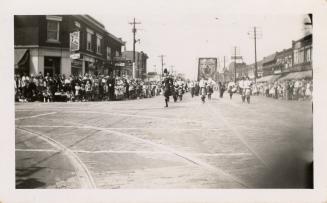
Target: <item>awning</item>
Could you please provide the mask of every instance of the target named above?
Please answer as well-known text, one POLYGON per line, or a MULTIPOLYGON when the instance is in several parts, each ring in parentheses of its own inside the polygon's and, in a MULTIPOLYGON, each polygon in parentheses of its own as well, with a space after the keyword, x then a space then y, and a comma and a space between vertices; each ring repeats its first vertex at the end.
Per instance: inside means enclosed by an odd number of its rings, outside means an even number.
POLYGON ((270 76, 265 76, 256 80, 256 82, 273 82, 279 78, 281 76, 279 75, 268 75, 270 76))
POLYGON ((290 80, 305 79, 312 79, 312 70, 308 70, 308 71, 295 72, 289 73, 285 76, 279 79, 279 81, 290 80))
POLYGON ((19 68, 17 67, 24 64, 28 61, 28 49, 15 49, 14 56, 15 68, 19 68))

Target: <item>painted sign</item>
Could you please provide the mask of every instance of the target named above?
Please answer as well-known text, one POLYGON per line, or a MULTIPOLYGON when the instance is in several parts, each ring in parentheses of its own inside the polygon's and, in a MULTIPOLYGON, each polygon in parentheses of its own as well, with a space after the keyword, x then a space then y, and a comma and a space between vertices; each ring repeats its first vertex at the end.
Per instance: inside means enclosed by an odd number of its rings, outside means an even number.
POLYGON ((71 52, 76 51, 78 51, 80 48, 80 32, 78 31, 74 31, 76 32, 70 33, 70 50, 71 52))
POLYGON ((200 78, 204 78, 206 79, 210 78, 214 79, 217 69, 217 58, 199 58, 198 65, 198 80, 202 79, 200 78))
POLYGON ((70 54, 70 58, 73 59, 80 59, 80 53, 73 53, 75 54, 70 54))

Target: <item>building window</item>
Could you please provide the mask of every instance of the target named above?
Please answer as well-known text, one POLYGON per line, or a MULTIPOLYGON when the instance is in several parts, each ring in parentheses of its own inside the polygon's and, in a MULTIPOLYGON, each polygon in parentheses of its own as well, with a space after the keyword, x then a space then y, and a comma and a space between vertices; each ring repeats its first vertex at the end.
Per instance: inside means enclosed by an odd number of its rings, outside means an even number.
POLYGON ((107 59, 110 60, 111 60, 111 48, 109 47, 107 47, 107 59))
POLYGON ((59 27, 60 23, 61 22, 57 21, 48 20, 47 23, 47 41, 54 42, 59 42, 59 27))
POLYGON ((120 55, 119 51, 116 51, 115 54, 116 57, 119 57, 120 55))
POLYGON ((304 50, 302 47, 299 51, 299 55, 298 60, 299 63, 303 63, 304 61, 304 50))
POLYGON ((100 54, 101 54, 101 46, 102 36, 101 36, 97 34, 97 53, 100 54))
POLYGON ((92 51, 92 46, 93 48, 92 43, 92 37, 94 33, 93 31, 87 28, 87 49, 88 51, 92 51))
POLYGON ((294 64, 298 64, 299 62, 299 54, 298 50, 294 50, 294 64))
POLYGON ((306 50, 306 62, 310 62, 311 60, 311 48, 307 49, 306 50))

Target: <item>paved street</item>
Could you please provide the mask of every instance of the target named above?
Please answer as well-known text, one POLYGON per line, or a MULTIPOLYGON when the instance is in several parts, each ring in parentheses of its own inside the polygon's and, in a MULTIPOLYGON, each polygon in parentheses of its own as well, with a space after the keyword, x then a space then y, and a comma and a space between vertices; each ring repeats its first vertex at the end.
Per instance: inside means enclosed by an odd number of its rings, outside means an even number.
POLYGON ((16 103, 16 188, 99 188, 103 189, 150 188, 302 188, 308 186, 308 165, 312 160, 313 144, 311 102, 305 101, 285 101, 262 97, 252 97, 252 104, 242 104, 238 94, 230 101, 227 94, 223 99, 219 99, 216 92, 212 100, 202 104, 199 97, 191 98, 187 92, 182 101, 177 103, 169 102, 169 108, 164 108, 164 97, 160 96, 153 98, 127 101, 76 103, 16 103))

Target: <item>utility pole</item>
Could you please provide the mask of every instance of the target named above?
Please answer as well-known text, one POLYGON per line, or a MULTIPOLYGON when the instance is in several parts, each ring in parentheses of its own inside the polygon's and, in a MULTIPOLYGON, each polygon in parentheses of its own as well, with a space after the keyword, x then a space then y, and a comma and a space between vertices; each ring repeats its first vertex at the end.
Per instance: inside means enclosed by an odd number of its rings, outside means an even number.
POLYGON ((259 36, 258 35, 258 31, 256 26, 253 27, 253 33, 252 31, 248 33, 252 38, 253 35, 254 43, 254 50, 255 54, 254 52, 255 58, 255 64, 253 65, 255 65, 254 69, 255 67, 254 74, 254 79, 256 83, 257 76, 258 78, 257 71, 258 71, 257 68, 258 70, 257 65, 257 56, 256 41, 258 38, 258 37, 261 37, 261 34, 259 34, 259 36))
POLYGON ((133 36, 133 78, 135 78, 135 45, 137 41, 135 37, 137 31, 136 26, 136 24, 141 24, 141 22, 136 22, 134 17, 133 22, 128 23, 132 25, 133 25, 133 30, 132 28, 133 36))
POLYGON ((223 80, 225 83, 225 73, 226 69, 225 64, 225 55, 223 58, 223 65, 224 63, 223 68, 223 80))
POLYGON ((236 51, 237 47, 235 45, 234 50, 234 81, 236 84, 236 51))
POLYGON ((162 58, 161 59, 161 78, 163 76, 163 72, 164 60, 165 55, 159 55, 158 57, 162 58))
POLYGON ((257 73, 257 59, 256 44, 256 28, 254 25, 254 40, 255 54, 255 66, 254 79, 256 83, 257 73))

